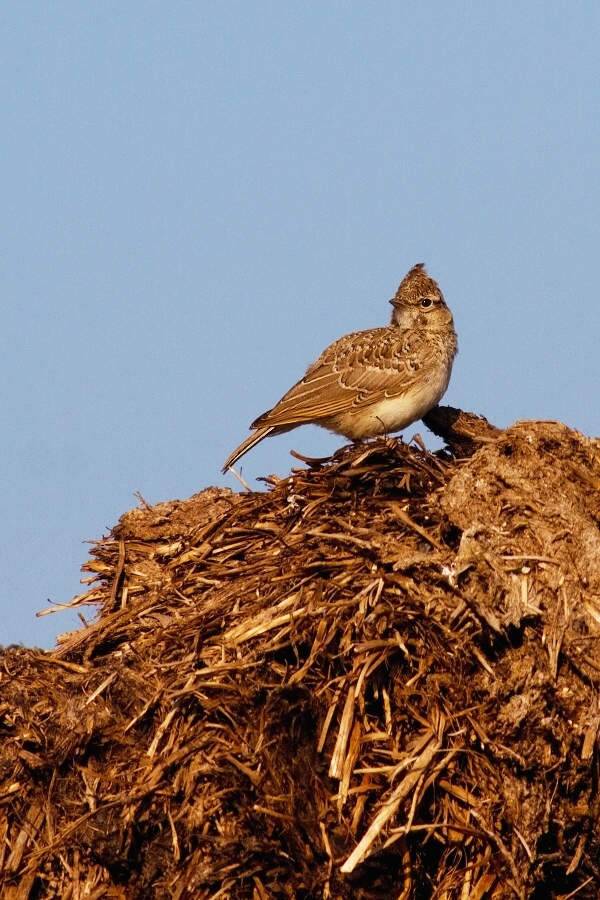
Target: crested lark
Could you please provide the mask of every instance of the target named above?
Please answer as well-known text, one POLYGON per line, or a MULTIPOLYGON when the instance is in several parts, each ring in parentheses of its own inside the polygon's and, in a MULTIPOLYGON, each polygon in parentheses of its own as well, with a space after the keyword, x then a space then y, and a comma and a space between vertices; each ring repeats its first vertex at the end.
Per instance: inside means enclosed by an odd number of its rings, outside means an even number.
POLYGON ((274 407, 257 418, 250 427, 255 431, 228 458, 223 468, 224 472, 257 443, 267 436, 281 434, 303 424, 316 424, 356 441, 398 431, 418 420, 439 402, 448 387, 453 361, 458 349, 452 315, 436 282, 427 275, 423 264, 417 264, 407 273, 390 303, 394 308, 389 326, 349 334, 332 343, 308 370, 303 378, 287 392, 274 407))

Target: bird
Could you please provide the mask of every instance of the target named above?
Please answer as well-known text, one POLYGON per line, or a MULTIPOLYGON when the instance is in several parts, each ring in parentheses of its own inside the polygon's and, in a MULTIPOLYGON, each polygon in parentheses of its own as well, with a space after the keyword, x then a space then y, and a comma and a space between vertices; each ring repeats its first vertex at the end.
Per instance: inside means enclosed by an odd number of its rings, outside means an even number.
POLYGON ((332 343, 308 369, 303 377, 269 410, 260 415, 250 426, 253 431, 229 456, 222 469, 224 473, 254 446, 267 437, 281 434, 304 424, 316 424, 356 442, 401 431, 421 418, 439 402, 447 389, 458 344, 452 314, 437 283, 427 274, 424 263, 418 263, 408 271, 390 302, 393 308, 390 324, 384 327, 350 333, 332 343))

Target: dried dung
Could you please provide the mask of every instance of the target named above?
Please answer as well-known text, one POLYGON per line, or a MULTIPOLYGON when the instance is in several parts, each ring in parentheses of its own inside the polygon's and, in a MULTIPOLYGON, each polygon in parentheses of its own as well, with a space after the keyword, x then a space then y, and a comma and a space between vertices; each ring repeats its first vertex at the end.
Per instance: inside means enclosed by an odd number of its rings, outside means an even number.
POLYGON ((269 478, 263 493, 209 489, 189 499, 127 512, 109 535, 94 545, 86 568, 90 587, 72 605, 98 604, 97 620, 63 638, 52 653, 11 647, 0 657, 0 882, 3 898, 186 900, 190 898, 392 898, 400 900, 598 897, 600 890, 598 760, 600 650, 600 444, 556 422, 521 422, 502 432, 481 419, 445 408, 428 415, 427 423, 445 437, 450 450, 434 454, 392 439, 345 447, 328 460, 306 460, 285 479, 269 478))

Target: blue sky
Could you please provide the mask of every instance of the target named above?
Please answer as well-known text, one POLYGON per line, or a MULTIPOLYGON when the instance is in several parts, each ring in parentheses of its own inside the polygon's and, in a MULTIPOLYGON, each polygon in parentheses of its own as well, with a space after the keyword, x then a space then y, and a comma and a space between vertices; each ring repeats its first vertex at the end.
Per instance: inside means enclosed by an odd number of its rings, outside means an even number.
MULTIPOLYGON (((255 417, 273 405, 329 342, 350 331, 387 324, 390 298, 408 267, 425 260, 454 313, 461 347, 445 402, 480 413, 501 427, 523 418, 558 419, 590 435, 600 435, 599 214, 600 6, 594 2, 324 2, 147 2, 32 2, 0 10, 0 181, 1 417, 0 643, 52 646, 55 634, 78 626, 75 612, 35 619, 35 611, 79 593, 79 570, 91 540, 102 536, 141 495, 150 503, 188 496, 209 485, 238 485, 219 469, 255 417)), ((263 443, 242 460, 244 478, 290 471, 290 448, 312 456, 333 452, 341 440, 310 426, 263 443)))

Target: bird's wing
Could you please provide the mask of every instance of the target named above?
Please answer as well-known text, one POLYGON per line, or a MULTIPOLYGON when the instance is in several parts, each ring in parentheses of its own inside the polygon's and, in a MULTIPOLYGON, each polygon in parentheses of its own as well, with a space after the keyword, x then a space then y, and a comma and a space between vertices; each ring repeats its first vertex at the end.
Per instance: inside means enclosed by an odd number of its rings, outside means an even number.
POLYGON ((312 422, 356 408, 362 408, 408 392, 421 377, 421 369, 428 364, 426 343, 422 334, 387 327, 348 335, 331 345, 309 369, 303 379, 289 390, 273 409, 260 416, 250 427, 256 428, 312 422))

